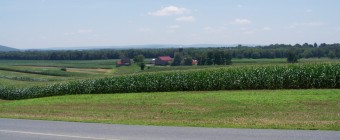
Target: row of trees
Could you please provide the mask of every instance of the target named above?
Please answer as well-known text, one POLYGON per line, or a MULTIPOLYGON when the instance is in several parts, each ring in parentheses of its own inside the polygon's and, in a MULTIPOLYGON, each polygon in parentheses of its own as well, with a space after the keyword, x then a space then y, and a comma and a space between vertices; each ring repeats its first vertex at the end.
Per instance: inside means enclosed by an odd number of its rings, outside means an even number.
POLYGON ((206 53, 202 53, 198 55, 197 54, 198 65, 229 65, 231 64, 231 60, 232 58, 229 52, 227 51, 223 51, 213 50, 215 51, 210 51, 206 53))
MULTIPOLYGON (((335 58, 340 58, 340 44, 308 44, 306 43, 301 45, 300 44, 292 45, 280 44, 276 44, 264 46, 257 46, 253 47, 240 45, 236 47, 203 48, 186 48, 182 56, 184 57, 189 56, 193 59, 199 59, 203 60, 206 64, 211 64, 211 60, 216 61, 211 58, 218 55, 213 55, 206 53, 208 52, 221 51, 229 54, 233 58, 251 58, 255 59, 262 58, 288 58, 288 52, 293 49, 298 57, 299 58, 324 57, 335 58), (203 59, 205 58, 210 58, 207 60, 203 59)), ((138 55, 142 55, 146 58, 155 58, 166 55, 171 57, 175 57, 174 55, 177 49, 171 48, 167 48, 165 49, 138 49, 116 50, 112 49, 100 50, 92 50, 72 51, 68 50, 60 51, 20 51, 4 52, 0 52, 0 59, 32 60, 86 60, 109 59, 118 59, 123 56, 133 58, 138 55)), ((218 60, 218 62, 212 62, 218 64, 219 59, 215 59, 218 60)))
POLYGON ((224 50, 216 50, 204 52, 200 52, 199 54, 196 54, 194 58, 190 55, 186 54, 182 51, 184 49, 180 49, 180 50, 181 51, 175 53, 174 59, 171 65, 174 66, 186 65, 187 66, 193 65, 194 60, 196 60, 198 61, 198 65, 230 65, 231 63, 231 56, 229 52, 224 50))

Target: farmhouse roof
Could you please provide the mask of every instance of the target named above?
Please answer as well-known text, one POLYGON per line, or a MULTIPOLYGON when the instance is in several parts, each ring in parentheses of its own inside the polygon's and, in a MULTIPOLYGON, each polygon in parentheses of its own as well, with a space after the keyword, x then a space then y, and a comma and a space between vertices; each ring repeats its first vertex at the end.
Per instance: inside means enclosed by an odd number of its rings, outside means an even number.
POLYGON ((123 64, 122 61, 118 61, 115 63, 119 65, 123 64))
POLYGON ((159 60, 166 61, 171 61, 173 59, 169 56, 161 56, 157 58, 161 59, 159 60))

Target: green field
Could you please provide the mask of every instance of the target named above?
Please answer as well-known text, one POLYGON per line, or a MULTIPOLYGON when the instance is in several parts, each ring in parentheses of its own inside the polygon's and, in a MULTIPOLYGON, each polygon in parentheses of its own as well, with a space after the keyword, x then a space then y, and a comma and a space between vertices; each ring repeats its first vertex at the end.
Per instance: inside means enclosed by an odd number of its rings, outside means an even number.
POLYGON ((169 126, 189 126, 212 127, 245 128, 263 128, 286 129, 301 129, 340 130, 340 90, 321 90, 314 89, 310 90, 282 90, 230 91, 206 91, 184 92, 147 93, 125 94, 109 94, 87 95, 72 95, 12 101, 0 101, 0 117, 53 120, 106 123, 123 124, 154 125, 169 126))
POLYGON ((131 66, 115 67, 114 64, 116 60, 105 60, 53 61, 17 60, 0 61, 0 98, 5 99, 20 99, 69 94, 75 93, 79 94, 88 93, 116 93, 137 92, 178 91, 214 90, 249 89, 289 89, 312 88, 339 88, 339 79, 338 60, 331 60, 326 58, 318 59, 301 59, 299 64, 291 65, 287 65, 284 59, 233 59, 233 65, 220 66, 216 65, 210 66, 156 66, 148 65, 143 72, 136 63, 131 66), (62 71, 63 67, 66 71, 62 71))
POLYGON ((233 65, 223 66, 155 66, 149 65, 142 72, 136 64, 128 67, 115 67, 115 60, 47 61, 23 60, 0 60, 0 95, 5 99, 7 87, 18 88, 16 95, 8 99, 26 99, 24 100, 0 100, 0 117, 7 118, 17 118, 108 123, 123 124, 214 127, 251 128, 299 129, 340 130, 340 91, 336 89, 308 89, 309 88, 337 88, 339 84, 339 59, 316 59, 301 59, 298 64, 286 65, 286 59, 233 59, 233 65), (308 90, 238 90, 216 91, 201 91, 205 90, 238 89, 286 89, 284 88, 295 89, 307 88, 308 90), (197 90, 189 92, 163 92, 145 93, 145 91, 160 91, 197 90), (97 94, 54 96, 69 94, 82 94, 81 91, 97 94), (128 93, 132 94, 115 94, 113 93, 128 93), (66 72, 60 69, 66 67, 66 72), (133 93, 137 91, 143 93, 133 93))
POLYGON ((111 76, 115 74, 114 70, 115 66, 115 60, 92 60, 64 61, 66 60, 59 61, 37 60, 0 60, 0 86, 17 87, 26 87, 37 86, 56 83, 62 83, 76 80, 97 78, 111 76), (66 68, 68 71, 62 71, 61 68, 66 68))

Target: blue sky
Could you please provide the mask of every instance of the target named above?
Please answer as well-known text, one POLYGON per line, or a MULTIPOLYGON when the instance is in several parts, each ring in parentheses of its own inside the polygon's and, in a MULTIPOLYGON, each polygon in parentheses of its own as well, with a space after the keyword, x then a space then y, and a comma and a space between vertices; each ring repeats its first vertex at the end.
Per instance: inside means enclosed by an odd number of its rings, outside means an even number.
POLYGON ((335 0, 0 0, 0 44, 21 49, 34 48, 53 48, 62 47, 95 46, 132 45, 155 44, 264 44, 282 43, 286 44, 305 43, 339 43, 340 35, 340 0, 335 0))

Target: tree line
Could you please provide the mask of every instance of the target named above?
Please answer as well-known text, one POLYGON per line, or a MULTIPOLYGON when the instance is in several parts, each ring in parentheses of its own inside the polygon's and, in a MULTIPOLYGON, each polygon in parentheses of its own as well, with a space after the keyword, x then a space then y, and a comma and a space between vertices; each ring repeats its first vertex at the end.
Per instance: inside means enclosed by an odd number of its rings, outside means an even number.
MULTIPOLYGON (((237 58, 251 58, 255 59, 264 58, 287 58, 289 53, 288 52, 293 50, 296 54, 298 58, 308 58, 319 57, 340 58, 340 44, 327 44, 323 43, 318 45, 317 43, 312 44, 297 44, 293 45, 281 44, 274 44, 263 46, 255 46, 255 47, 239 45, 235 47, 226 47, 204 48, 184 48, 183 55, 188 59, 194 59, 199 60, 203 63, 210 64, 214 64, 225 63, 226 57, 237 58), (218 54, 219 51, 222 54, 218 54), (221 59, 217 58, 220 57, 221 59)), ((5 60, 75 60, 89 60, 112 59, 118 59, 124 56, 132 58, 139 55, 142 55, 146 58, 156 58, 159 56, 169 56, 174 58, 178 48, 164 48, 162 49, 135 49, 117 50, 113 49, 95 50, 63 50, 55 51, 57 50, 42 51, 32 50, 26 51, 22 51, 0 52, 0 59, 5 60)))

